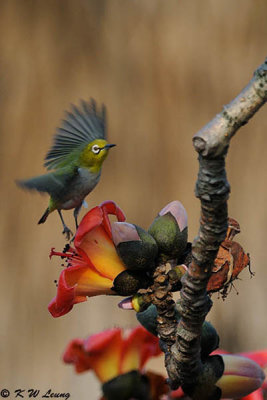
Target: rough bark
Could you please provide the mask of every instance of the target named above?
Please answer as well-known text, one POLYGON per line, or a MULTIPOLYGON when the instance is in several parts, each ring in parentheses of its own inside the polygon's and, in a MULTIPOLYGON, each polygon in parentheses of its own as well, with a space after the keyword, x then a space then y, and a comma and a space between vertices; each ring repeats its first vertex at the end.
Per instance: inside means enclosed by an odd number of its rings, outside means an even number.
POLYGON ((169 376, 172 381, 172 387, 177 387, 180 382, 185 387, 193 386, 204 369, 200 357, 200 343, 201 327, 211 307, 212 303, 206 292, 207 283, 211 274, 211 270, 221 242, 225 239, 227 227, 227 201, 230 191, 230 187, 227 181, 225 167, 225 159, 230 141, 236 131, 250 119, 267 100, 267 60, 255 71, 253 79, 232 102, 225 106, 221 112, 194 136, 193 141, 195 149, 199 154, 199 171, 196 186, 196 195, 201 201, 201 212, 200 227, 198 235, 195 239, 192 248, 192 262, 182 280, 181 298, 178 305, 178 310, 181 316, 176 332, 176 342, 172 345, 170 354, 168 354, 170 365, 168 369, 169 376))

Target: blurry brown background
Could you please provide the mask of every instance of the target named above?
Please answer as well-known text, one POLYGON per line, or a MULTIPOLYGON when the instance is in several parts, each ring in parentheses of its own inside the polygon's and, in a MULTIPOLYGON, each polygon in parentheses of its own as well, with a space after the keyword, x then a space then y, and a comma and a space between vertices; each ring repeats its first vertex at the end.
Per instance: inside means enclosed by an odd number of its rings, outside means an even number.
MULTIPOLYGON (((117 145, 104 165, 101 182, 87 200, 91 208, 106 199, 113 199, 124 209, 129 220, 146 228, 159 210, 171 200, 180 199, 188 211, 190 239, 194 238, 198 230, 199 202, 193 197, 197 170, 197 157, 192 147, 192 136, 246 85, 257 66, 264 61, 267 51, 267 2, 258 0, 190 0, 121 0, 23 1, 1 0, 0 5, 0 51, 1 207, 1 271, 0 386, 10 390, 34 388, 44 390, 70 392, 73 399, 96 399, 100 388, 92 374, 76 375, 71 367, 63 364, 60 359, 64 347, 72 337, 85 337, 89 334, 116 325, 131 326, 135 324, 134 313, 118 310, 116 298, 99 297, 77 306, 68 315, 54 320, 47 311, 47 305, 56 293, 54 281, 60 273, 59 260, 48 261, 50 247, 63 248, 64 242, 58 216, 55 212, 42 227, 37 222, 47 205, 47 197, 21 191, 13 180, 44 173, 43 158, 51 143, 52 135, 69 103, 92 97, 107 104, 109 139, 117 145)), ((267 208, 266 167, 267 163, 266 108, 263 108, 233 139, 227 162, 228 175, 232 190, 228 212, 240 222, 242 230, 239 241, 251 255, 252 269, 257 273, 252 280, 246 270, 235 284, 238 294, 233 290, 225 302, 214 295, 214 307, 210 316, 221 336, 221 347, 233 351, 259 349, 266 346, 266 262, 267 208)), ((66 221, 73 227, 72 212, 65 212, 66 221)))

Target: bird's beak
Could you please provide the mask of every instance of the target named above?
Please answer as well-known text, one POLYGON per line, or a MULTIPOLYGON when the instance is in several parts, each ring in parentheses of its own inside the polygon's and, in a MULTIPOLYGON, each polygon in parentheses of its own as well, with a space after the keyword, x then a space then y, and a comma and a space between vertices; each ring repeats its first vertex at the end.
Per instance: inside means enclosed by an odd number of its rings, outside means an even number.
POLYGON ((108 149, 108 150, 113 147, 117 145, 115 144, 107 144, 102 148, 104 149, 108 149))

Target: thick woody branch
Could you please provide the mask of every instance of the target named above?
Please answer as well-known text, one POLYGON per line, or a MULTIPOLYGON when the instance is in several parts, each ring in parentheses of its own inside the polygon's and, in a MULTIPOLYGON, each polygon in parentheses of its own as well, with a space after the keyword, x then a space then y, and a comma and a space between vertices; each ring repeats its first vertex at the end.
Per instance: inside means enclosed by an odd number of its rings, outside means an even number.
POLYGON ((193 143, 195 148, 198 153, 205 157, 211 157, 213 158, 224 153, 231 139, 237 130, 242 126, 246 124, 249 120, 266 101, 267 91, 267 58, 264 63, 256 70, 252 79, 249 83, 234 100, 224 107, 221 113, 217 114, 214 118, 195 135, 193 139, 193 143))
POLYGON ((184 388, 189 390, 194 386, 203 370, 203 365, 200 358, 200 344, 201 328, 206 316, 210 309, 212 303, 206 292, 207 283, 211 274, 211 270, 220 245, 226 235, 227 225, 227 201, 230 189, 227 181, 225 169, 225 160, 230 140, 238 129, 248 121, 267 100, 267 59, 256 71, 253 78, 247 86, 233 101, 223 108, 223 111, 219 114, 194 136, 193 140, 194 146, 199 155, 199 172, 196 187, 196 196, 201 200, 201 216, 199 233, 193 242, 192 254, 193 260, 189 267, 188 271, 182 278, 181 298, 178 305, 178 310, 182 317, 179 322, 176 335, 176 341, 171 350, 172 367, 176 365, 177 382, 181 382, 184 388))

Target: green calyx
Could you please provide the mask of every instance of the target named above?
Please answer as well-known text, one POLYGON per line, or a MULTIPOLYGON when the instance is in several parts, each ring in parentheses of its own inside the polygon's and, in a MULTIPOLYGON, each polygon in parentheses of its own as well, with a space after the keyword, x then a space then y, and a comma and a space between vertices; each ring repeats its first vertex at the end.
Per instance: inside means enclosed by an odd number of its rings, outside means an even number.
POLYGON ((224 371, 224 365, 221 355, 209 356, 203 365, 202 372, 194 386, 182 386, 185 393, 189 395, 192 400, 217 400, 221 399, 222 392, 220 388, 216 386, 216 382, 222 375, 224 371))
POLYGON ((155 336, 157 336, 157 309, 155 305, 151 304, 146 310, 136 313, 136 317, 140 324, 145 327, 146 330, 155 336))
POLYGON ((160 254, 170 257, 175 257, 177 258, 182 255, 186 248, 188 235, 188 229, 186 226, 181 232, 177 222, 174 216, 169 212, 167 214, 160 216, 156 217, 152 224, 148 230, 149 234, 154 238, 158 246, 160 254))
POLYGON ((119 243, 116 248, 118 253, 128 270, 147 270, 153 268, 155 264, 155 259, 158 253, 158 247, 156 242, 154 238, 150 234, 140 227, 134 225, 139 236, 140 240, 127 241, 119 243))
MULTIPOLYGON (((201 332, 201 358, 203 362, 206 360, 211 352, 218 348, 219 344, 219 337, 216 330, 210 322, 204 321, 201 332)), ((157 336, 157 315, 158 317, 157 309, 155 305, 151 304, 144 310, 136 313, 136 317, 139 322, 151 333, 155 336, 157 336)), ((177 309, 175 311, 175 317, 178 323, 181 317, 177 309)))
POLYGON ((132 398, 142 400, 146 400, 150 398, 150 387, 148 378, 144 375, 143 375, 138 371, 134 370, 124 374, 116 377, 106 382, 102 385, 102 389, 104 396, 106 400, 128 400, 132 398))
POLYGON ((138 272, 125 270, 125 271, 121 272, 114 280, 112 290, 113 290, 119 295, 123 296, 127 296, 134 295, 139 289, 148 287, 149 281, 146 275, 138 272))
POLYGON ((210 322, 206 321, 205 321, 202 326, 201 339, 201 358, 203 362, 207 357, 208 357, 210 353, 219 347, 219 337, 216 330, 210 322))

